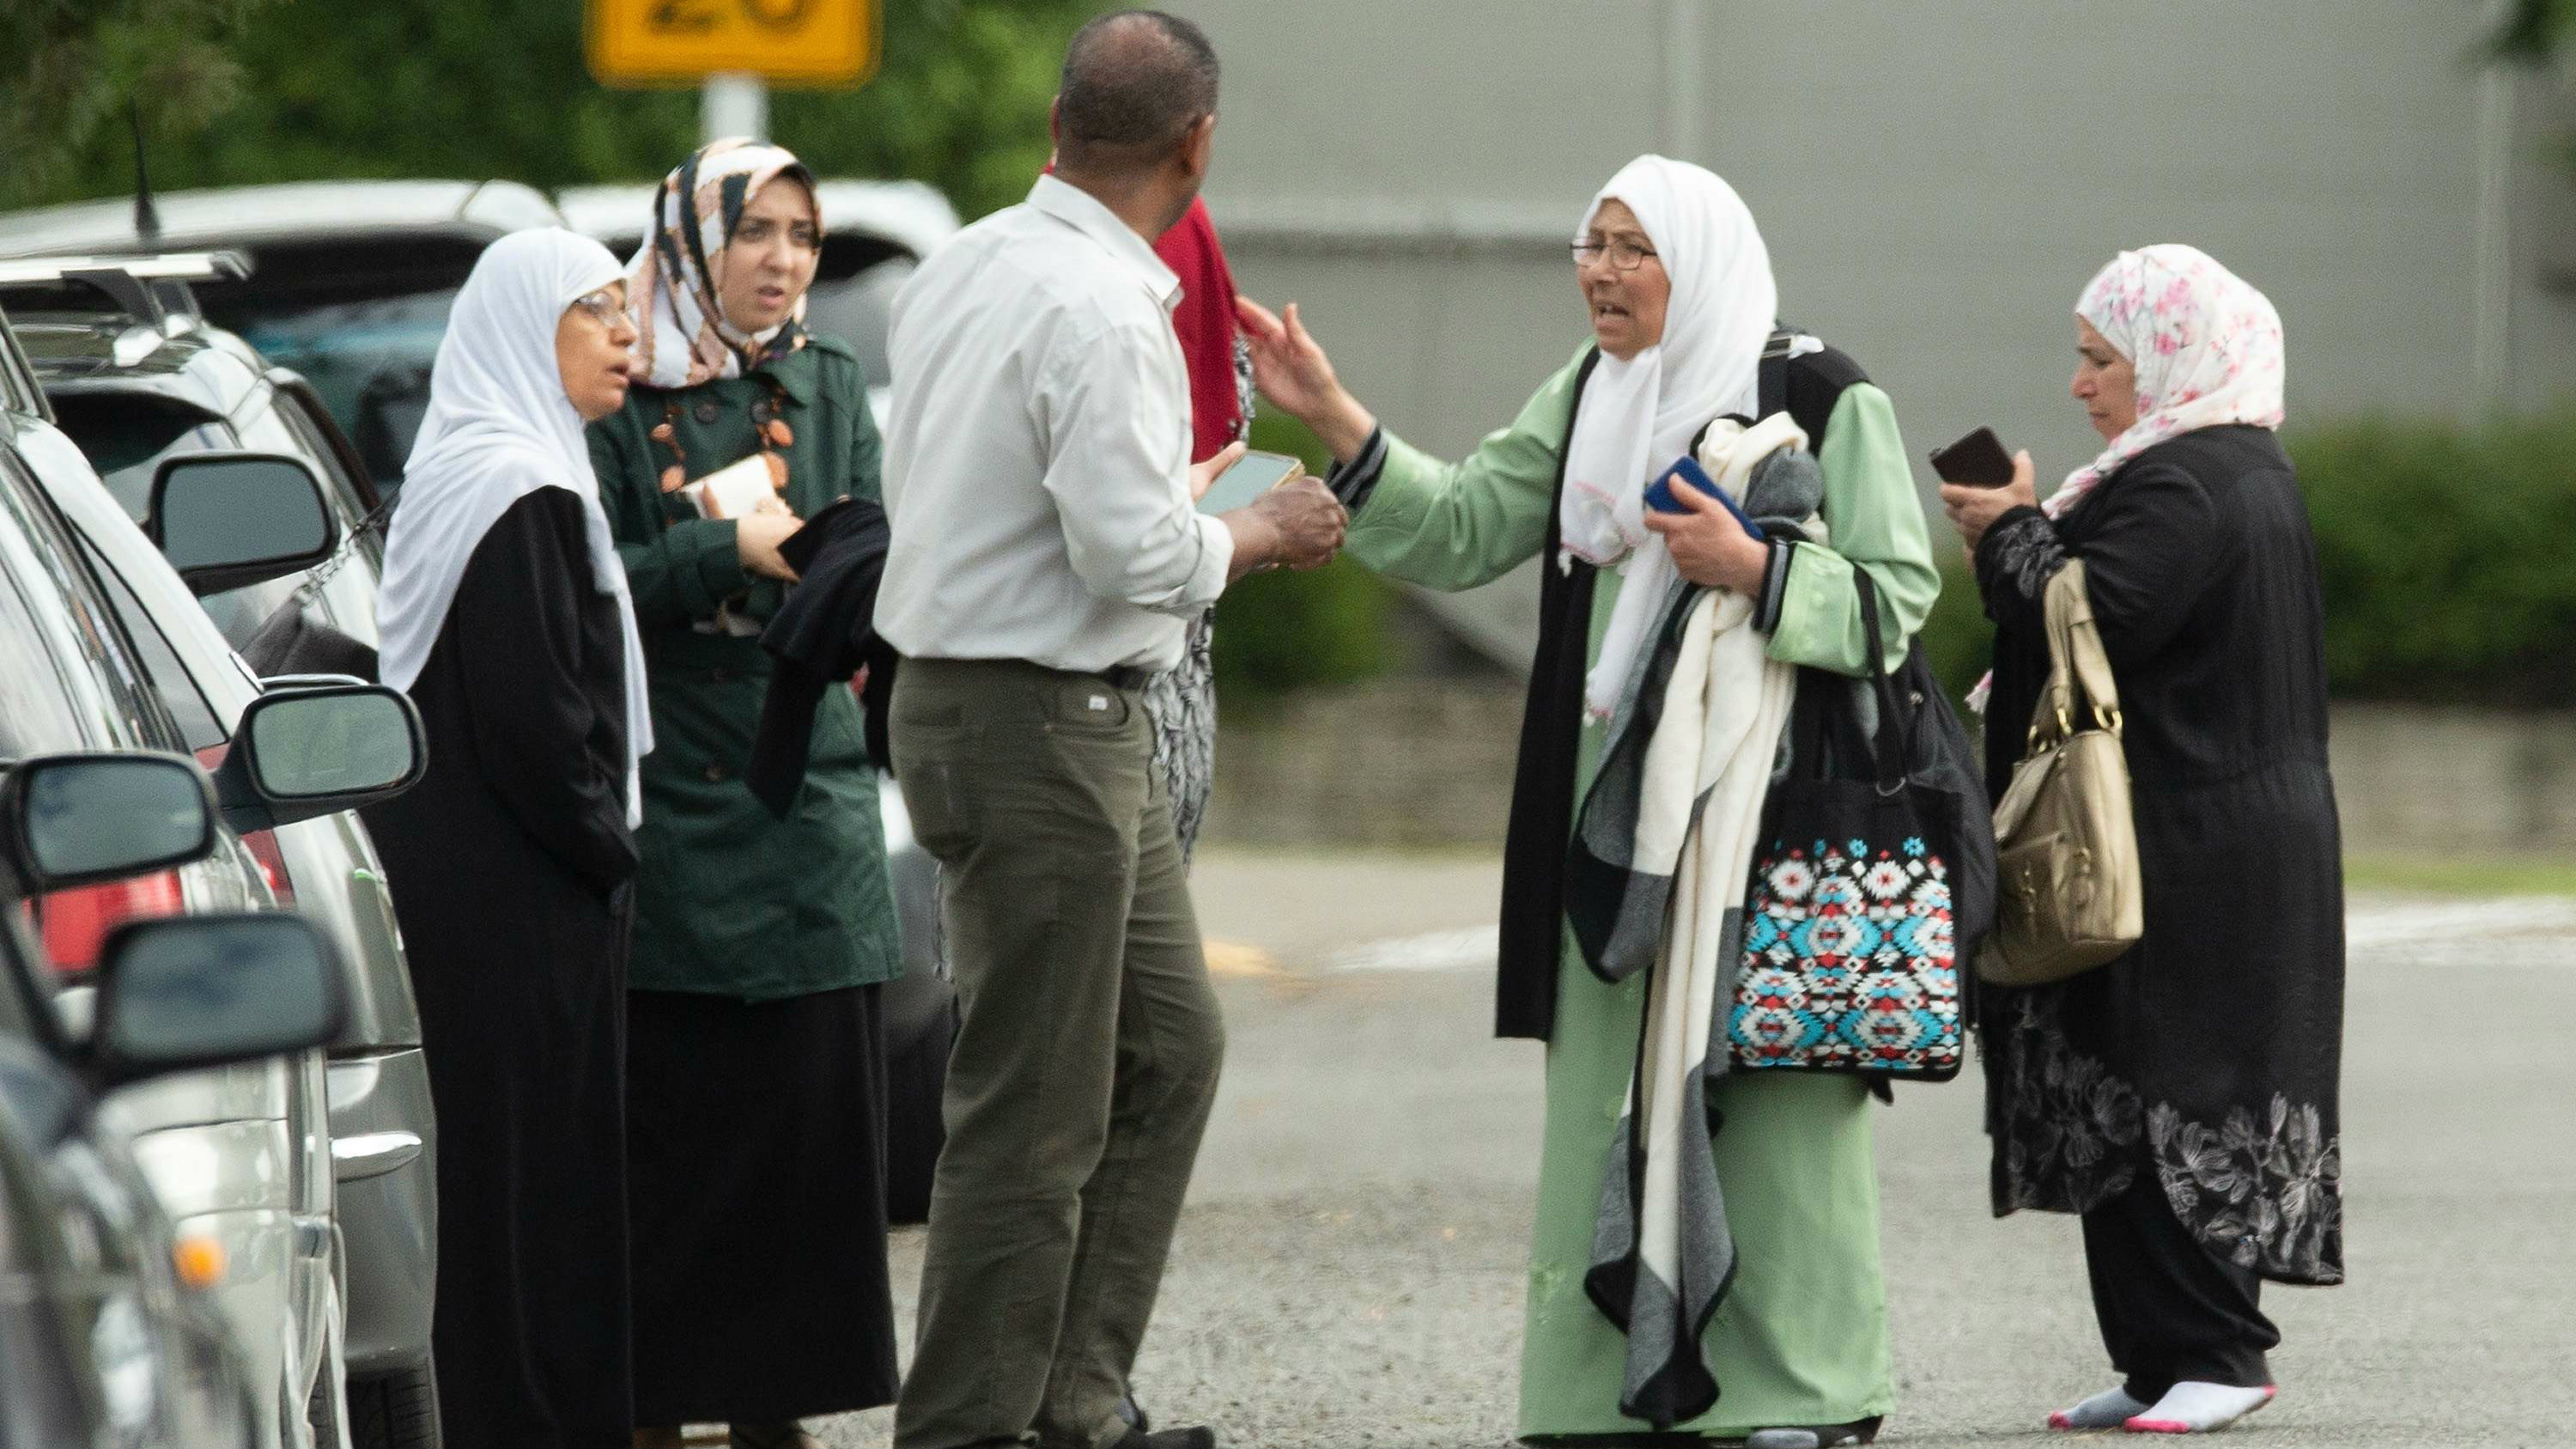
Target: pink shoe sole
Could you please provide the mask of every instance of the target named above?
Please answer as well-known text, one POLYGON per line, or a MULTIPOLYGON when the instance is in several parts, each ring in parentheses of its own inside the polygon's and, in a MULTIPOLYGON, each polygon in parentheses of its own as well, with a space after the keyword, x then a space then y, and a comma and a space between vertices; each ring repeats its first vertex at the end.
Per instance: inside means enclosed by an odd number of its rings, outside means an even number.
MULTIPOLYGON (((2197 1430, 2182 1421, 2152 1419, 2141 1416, 2128 1419, 2123 1426, 2126 1432, 2145 1434, 2182 1435, 2216 1430, 2197 1430)), ((2230 1425, 2269 1405, 2277 1396, 2277 1386, 2265 1386, 2263 1398, 2235 1420, 2227 1421, 2230 1425)), ((2062 1415, 2052 1415, 2051 1423, 2054 1428, 2062 1415)), ((2220 1424, 2219 1429, 2228 1427, 2220 1424)))

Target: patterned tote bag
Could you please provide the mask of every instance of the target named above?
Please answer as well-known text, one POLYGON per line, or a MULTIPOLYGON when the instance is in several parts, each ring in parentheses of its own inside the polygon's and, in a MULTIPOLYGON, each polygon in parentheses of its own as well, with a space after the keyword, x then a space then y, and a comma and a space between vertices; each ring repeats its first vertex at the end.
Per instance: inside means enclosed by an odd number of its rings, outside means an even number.
POLYGON ((1820 671, 1802 669, 1791 728, 1791 767, 1767 800, 1745 906, 1745 940, 1728 1028, 1733 1069, 1837 1071, 1916 1081, 1947 1081, 1962 1069, 1966 1025, 1959 969, 1963 904, 1975 931, 1992 915, 1977 893, 1992 889, 1992 829, 1954 782, 1920 766, 1925 732, 1944 723, 1929 716, 1947 707, 1911 657, 1904 692, 1884 672, 1874 589, 1865 571, 1854 569, 1874 673, 1867 685, 1820 671))

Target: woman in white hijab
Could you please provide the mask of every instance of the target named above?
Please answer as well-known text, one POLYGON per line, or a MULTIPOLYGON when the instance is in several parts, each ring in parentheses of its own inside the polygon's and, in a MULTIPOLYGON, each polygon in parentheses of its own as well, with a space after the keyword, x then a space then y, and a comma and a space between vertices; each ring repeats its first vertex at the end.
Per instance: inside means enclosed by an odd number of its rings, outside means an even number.
MULTIPOLYGON (((1337 458, 1331 482, 1352 512, 1347 551, 1375 569, 1441 590, 1468 589, 1543 557, 1542 613, 1506 852, 1497 1025, 1501 1035, 1546 1039, 1548 1107, 1523 1363, 1520 1435, 1537 1443, 1637 1437, 1642 1431, 1790 1447, 1865 1441, 1892 1404, 1867 1091, 1856 1076, 1805 1073, 1717 1076, 1707 1106, 1724 1119, 1712 1148, 1735 1263, 1653 1311, 1633 1287, 1655 1263, 1596 1255, 1606 1176, 1640 1062, 1648 978, 1601 981, 1568 943, 1566 860, 1574 807, 1596 778, 1608 724, 1679 580, 1735 595, 1726 616, 1757 635, 1748 662, 1868 672, 1853 569, 1874 581, 1890 663, 1900 658, 1939 590, 1924 521, 1889 400, 1845 357, 1810 338, 1778 338, 1771 261, 1749 211, 1722 179, 1697 166, 1648 155, 1623 168, 1586 209, 1572 252, 1593 335, 1505 427, 1459 464, 1441 464, 1386 431, 1342 386, 1291 304, 1283 318, 1247 301, 1242 308, 1263 395, 1313 427, 1337 458), (1684 456, 1813 444, 1802 520, 1819 512, 1832 543, 1755 539, 1715 500, 1681 484, 1682 513, 1650 512, 1644 492, 1684 456), (1787 353, 1784 418, 1738 433, 1759 411, 1765 350, 1787 353)), ((1755 495, 1765 487, 1752 459, 1710 473, 1755 495)))
POLYGON ((558 229, 512 234, 487 248, 459 293, 433 371, 430 402, 391 526, 381 606, 383 676, 417 703, 428 735, 429 773, 415 790, 368 813, 405 939, 438 1118, 439 1253, 433 1340, 446 1442, 457 1449, 626 1448, 631 1435, 623 1128, 623 992, 639 758, 651 746, 642 664, 624 576, 602 515, 582 428, 622 403, 633 334, 623 308, 621 268, 602 246, 558 229))

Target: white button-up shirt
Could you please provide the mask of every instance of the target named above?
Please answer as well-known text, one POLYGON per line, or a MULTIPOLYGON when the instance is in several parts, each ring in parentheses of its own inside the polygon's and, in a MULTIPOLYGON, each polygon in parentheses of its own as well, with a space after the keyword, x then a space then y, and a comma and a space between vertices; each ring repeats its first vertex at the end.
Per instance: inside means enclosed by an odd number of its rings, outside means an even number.
POLYGON ((1195 508, 1187 484, 1191 435, 1186 366, 1170 321, 1180 283, 1139 235, 1086 191, 1044 175, 1024 202, 978 222, 938 249, 896 295, 888 340, 892 385, 882 483, 892 538, 874 619, 879 633, 907 657, 1026 660, 1065 671, 1172 667, 1181 660, 1187 620, 1219 597, 1231 567, 1232 534, 1195 508))

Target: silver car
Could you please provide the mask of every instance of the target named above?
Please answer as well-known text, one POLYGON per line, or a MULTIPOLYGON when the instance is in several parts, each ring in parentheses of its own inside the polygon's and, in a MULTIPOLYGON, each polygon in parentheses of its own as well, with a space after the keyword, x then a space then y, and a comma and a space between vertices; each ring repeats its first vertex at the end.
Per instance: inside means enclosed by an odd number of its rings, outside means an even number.
MULTIPOLYGON (((233 1265, 221 1294, 258 1381, 275 1386, 257 1397, 262 1444, 340 1444, 347 1412, 342 1366, 350 1321, 344 1310, 352 1240, 342 1221, 386 1223, 387 1213, 368 1211, 367 1180, 419 1164, 390 1231, 401 1242, 392 1281, 414 1301, 420 1364, 425 1375, 429 1208, 425 1080, 409 1133, 338 1132, 359 1151, 335 1155, 334 1116, 362 1126, 381 1070, 344 1037, 337 1065, 320 1055, 167 1078, 110 1099, 107 1115, 138 1135, 137 1156, 174 1216, 213 1223, 233 1265)), ((12 452, 23 484, 71 525, 62 546, 94 590, 90 634, 123 642, 133 658, 115 671, 150 693, 152 705, 128 707, 150 745, 191 751, 212 765, 236 748, 237 723, 264 695, 191 594, 68 439, 38 414, 38 396, 17 400, 12 452)), ((389 957, 396 1000, 409 1006, 395 932, 363 833, 346 811, 245 827, 231 844, 239 869, 191 866, 167 882, 151 877, 45 906, 49 944, 58 963, 83 965, 103 925, 118 915, 292 903, 322 922, 352 961, 389 957)), ((191 492, 222 512, 275 491, 276 467, 266 489, 216 456, 174 461, 156 489, 172 518, 186 517, 191 492)), ((287 463, 304 500, 303 540, 288 529, 278 557, 230 573, 232 581, 309 566, 330 531, 317 484, 299 464, 287 463)), ((380 972, 352 973, 358 1037, 385 1014, 380 972)), ((0 345, 12 376, 29 380, 13 336, 0 345)), ((417 1067, 417 1032, 406 1050, 417 1067)))

